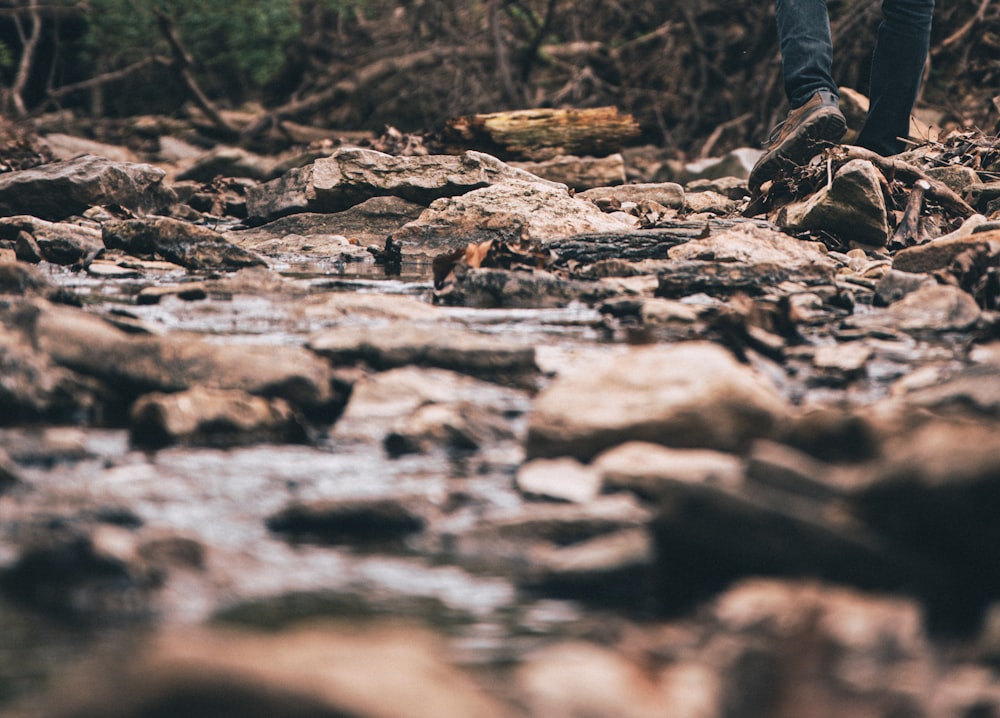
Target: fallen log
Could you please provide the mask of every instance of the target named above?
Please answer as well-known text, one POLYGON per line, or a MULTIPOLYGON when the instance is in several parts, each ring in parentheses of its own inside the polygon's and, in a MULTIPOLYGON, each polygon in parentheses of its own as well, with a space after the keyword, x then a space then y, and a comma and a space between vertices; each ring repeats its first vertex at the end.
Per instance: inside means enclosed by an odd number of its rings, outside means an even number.
POLYGON ((639 126, 631 115, 620 113, 615 106, 586 109, 545 109, 523 110, 463 116, 448 121, 441 135, 445 144, 468 148, 473 147, 505 158, 541 161, 560 155, 582 155, 603 156, 620 151, 625 143, 639 134, 639 126))

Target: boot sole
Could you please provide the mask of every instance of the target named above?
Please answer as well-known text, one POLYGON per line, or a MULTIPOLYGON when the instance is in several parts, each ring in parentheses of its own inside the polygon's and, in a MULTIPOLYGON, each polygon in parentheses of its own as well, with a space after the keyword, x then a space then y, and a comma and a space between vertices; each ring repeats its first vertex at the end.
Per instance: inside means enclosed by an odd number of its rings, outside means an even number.
POLYGON ((840 140, 846 132, 846 120, 839 111, 829 108, 817 110, 795 133, 791 135, 780 145, 766 154, 750 174, 752 178, 764 178, 753 183, 750 188, 753 192, 767 179, 772 179, 782 165, 800 165, 812 157, 816 148, 824 142, 834 143, 840 140))

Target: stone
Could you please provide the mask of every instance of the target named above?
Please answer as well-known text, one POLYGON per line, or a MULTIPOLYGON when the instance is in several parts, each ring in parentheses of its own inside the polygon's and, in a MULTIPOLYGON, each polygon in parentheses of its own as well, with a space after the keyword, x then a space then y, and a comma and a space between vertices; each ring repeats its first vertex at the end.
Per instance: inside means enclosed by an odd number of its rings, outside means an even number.
POLYGON ((914 333, 959 331, 966 330, 976 323, 980 316, 980 309, 971 295, 952 285, 933 285, 920 288, 886 308, 863 314, 855 314, 845 321, 851 327, 869 330, 887 329, 914 333))
POLYGON ((280 399, 267 399, 238 391, 194 387, 186 391, 171 394, 153 393, 140 397, 130 409, 130 438, 135 445, 156 448, 172 444, 225 447, 266 442, 283 443, 304 441, 305 430, 287 403, 280 399))
POLYGON ((763 150, 752 148, 737 148, 721 157, 706 158, 684 164, 682 174, 676 181, 687 182, 699 179, 715 179, 729 177, 734 177, 746 179, 763 150))
POLYGON ((341 440, 371 440, 382 442, 390 433, 400 429, 401 422, 432 405, 447 406, 468 405, 475 406, 493 416, 516 415, 526 412, 528 401, 523 391, 507 388, 442 369, 406 366, 366 376, 354 384, 349 401, 342 415, 332 429, 332 437, 341 440))
POLYGON ((298 541, 309 540, 324 543, 376 542, 402 538, 421 530, 425 524, 426 507, 419 508, 416 501, 397 497, 363 497, 359 498, 328 499, 309 501, 296 501, 266 519, 268 529, 298 541))
POLYGON ((327 251, 327 237, 344 237, 355 246, 361 248, 372 245, 382 247, 388 237, 406 223, 416 219, 425 207, 404 199, 389 196, 372 198, 341 212, 325 214, 308 212, 286 216, 255 228, 236 230, 224 233, 226 239, 245 249, 271 256, 292 254, 293 248, 288 246, 286 238, 290 236, 299 236, 305 238, 293 251, 309 254, 319 254, 327 251))
POLYGON ((291 170, 279 178, 249 189, 247 193, 247 210, 249 221, 258 223, 298 212, 338 212, 376 196, 397 196, 426 206, 436 199, 457 195, 500 182, 532 182, 555 188, 564 186, 547 182, 528 173, 514 168, 487 154, 468 151, 459 156, 443 155, 396 157, 368 149, 349 147, 339 149, 328 157, 318 159, 311 165, 291 170))
POLYGON ((663 702, 665 697, 646 669, 611 649, 594 644, 577 641, 567 641, 537 650, 528 655, 517 671, 517 681, 531 711, 530 715, 566 718, 577 716, 592 718, 656 718, 664 715, 665 707, 669 705, 671 715, 675 715, 673 704, 663 702))
POLYGON ((445 404, 433 403, 419 407, 412 413, 391 424, 382 444, 389 455, 395 457, 411 453, 426 453, 436 448, 442 448, 450 452, 472 452, 493 445, 499 441, 513 439, 515 435, 508 420, 501 412, 466 401, 445 404))
POLYGON ((690 192, 685 194, 684 212, 690 215, 703 215, 708 214, 726 216, 735 213, 740 206, 740 201, 731 199, 725 195, 709 190, 697 192, 690 192))
POLYGON ((535 162, 510 162, 511 166, 520 169, 547 180, 565 185, 577 191, 583 191, 594 188, 622 185, 626 182, 626 172, 625 161, 620 153, 614 153, 603 157, 580 157, 569 155, 561 155, 545 161, 535 162))
POLYGON ((533 457, 573 456, 586 461, 609 447, 634 439, 680 448, 704 448, 730 450, 745 448, 751 439, 774 433, 786 416, 789 408, 773 387, 748 367, 739 365, 724 348, 705 342, 686 342, 675 345, 638 348, 614 358, 604 365, 558 378, 538 395, 530 420, 526 451, 533 457))
POLYGON ((0 494, 1 494, 21 482, 17 468, 12 460, 6 450, 0 447, 0 494))
POLYGON ((1000 373, 995 366, 981 365, 965 368, 953 376, 926 387, 916 389, 903 395, 908 404, 933 409, 936 413, 951 412, 959 417, 976 414, 986 417, 1000 418, 1000 373))
POLYGON ((926 170, 928 176, 941 182, 961 196, 970 186, 980 183, 980 176, 973 168, 960 165, 947 165, 939 167, 931 167, 926 170))
POLYGON ((737 291, 759 294, 765 288, 789 281, 801 282, 810 285, 832 283, 837 266, 821 243, 805 242, 753 223, 741 223, 703 239, 694 239, 671 248, 668 253, 672 262, 659 275, 658 297, 679 298, 703 291, 710 294, 731 294, 737 291))
POLYGON ((559 458, 555 459, 538 459, 525 463, 518 469, 515 479, 516 488, 526 496, 554 500, 581 503, 594 499, 601 490, 601 475, 598 471, 571 458, 559 458))
POLYGON ((409 257, 432 256, 443 250, 465 247, 468 243, 498 240, 517 244, 523 241, 545 243, 579 234, 628 231, 634 228, 634 219, 621 215, 604 213, 590 202, 570 196, 566 188, 558 185, 524 181, 496 184, 455 197, 437 200, 416 220, 405 225, 392 236, 393 242, 400 246, 404 261, 409 257))
POLYGON ((817 347, 813 355, 813 364, 818 370, 829 372, 835 372, 844 377, 850 379, 864 374, 868 362, 873 354, 873 350, 862 342, 844 342, 831 345, 825 345, 817 347))
POLYGON ((220 233, 205 227, 166 217, 114 221, 105 223, 103 227, 103 239, 105 246, 111 249, 119 249, 145 259, 163 259, 194 270, 219 269, 235 269, 254 266, 266 266, 265 261, 257 255, 227 242, 220 233))
POLYGON ((6 262, 0 264, 0 295, 8 295, 19 296, 44 294, 55 291, 55 287, 51 283, 48 278, 37 269, 22 262, 6 262))
POLYGON ((824 231, 846 242, 855 242, 869 246, 884 246, 890 235, 884 192, 885 180, 871 163, 861 160, 851 160, 842 166, 835 175, 831 184, 822 188, 808 200, 783 207, 779 212, 775 222, 780 227, 794 231, 824 231))
POLYGON ((409 321, 392 321, 362 326, 337 326, 311 336, 307 347, 337 365, 351 364, 361 361, 379 370, 411 365, 430 366, 453 370, 489 381, 523 384, 529 383, 537 374, 533 346, 516 342, 499 343, 494 336, 440 324, 420 324, 409 321))
POLYGON ((0 175, 0 216, 27 215, 54 221, 81 214, 91 206, 115 204, 138 212, 153 212, 169 206, 175 199, 174 193, 164 186, 164 171, 151 165, 116 162, 91 155, 85 155, 71 160, 50 163, 33 168, 0 175))
POLYGON ((200 384, 210 388, 239 390, 270 398, 280 398, 308 416, 329 418, 338 414, 345 398, 335 386, 330 367, 321 358, 301 347, 245 344, 216 345, 181 335, 154 336, 129 334, 93 315, 76 309, 38 303, 26 312, 24 331, 38 349, 54 363, 82 376, 99 380, 107 386, 109 400, 124 399, 130 402, 141 394, 154 391, 178 392, 200 384))
POLYGON ((637 183, 625 185, 618 187, 599 187, 576 193, 576 197, 593 202, 598 202, 602 200, 614 200, 620 203, 628 203, 655 202, 665 207, 679 209, 684 206, 685 193, 681 185, 671 182, 659 183, 637 183))
POLYGON ((498 308, 530 308, 534 309, 564 307, 575 302, 596 303, 624 294, 633 293, 626 287, 603 281, 568 279, 555 273, 539 270, 528 272, 516 272, 500 269, 474 269, 460 263, 454 269, 454 280, 435 293, 437 303, 453 306, 463 306, 483 309, 498 308))
POLYGON ((37 254, 42 258, 55 264, 70 265, 95 255, 104 248, 99 227, 81 224, 49 222, 32 216, 21 215, 9 217, 0 218, 0 239, 16 239, 18 255, 24 261, 30 261, 37 254), (23 247, 21 242, 30 242, 30 247, 23 247), (29 236, 22 239, 23 233, 29 236))
POLYGON ((959 231, 919 245, 901 250, 893 256, 893 269, 908 272, 931 272, 941 269, 948 269, 957 256, 969 250, 988 249, 994 246, 1000 249, 1000 229, 977 233, 959 230, 959 231))
POLYGON ((599 474, 604 489, 612 491, 627 490, 649 500, 658 501, 669 497, 677 485, 692 484, 714 484, 736 489, 743 483, 743 463, 738 457, 717 451, 694 449, 674 449, 646 442, 632 441, 610 449, 597 456, 592 465, 599 474))
POLYGON ((745 178, 729 176, 712 179, 697 179, 689 181, 684 185, 685 193, 696 193, 708 191, 716 193, 732 200, 743 200, 749 196, 749 192, 745 178))
POLYGON ((351 716, 357 718, 437 718, 444 716, 476 716, 480 718, 502 718, 513 713, 485 694, 468 675, 450 664, 442 641, 426 630, 390 625, 309 624, 282 631, 256 632, 227 628, 169 629, 151 636, 123 662, 119 655, 79 669, 64 685, 59 685, 48 718, 95 718, 113 715, 124 718, 158 715, 212 715, 221 718, 256 716, 286 718, 351 716))
POLYGON ((908 272, 892 269, 884 275, 878 282, 875 289, 875 306, 887 306, 922 288, 935 285, 936 281, 931 277, 923 273, 908 272))

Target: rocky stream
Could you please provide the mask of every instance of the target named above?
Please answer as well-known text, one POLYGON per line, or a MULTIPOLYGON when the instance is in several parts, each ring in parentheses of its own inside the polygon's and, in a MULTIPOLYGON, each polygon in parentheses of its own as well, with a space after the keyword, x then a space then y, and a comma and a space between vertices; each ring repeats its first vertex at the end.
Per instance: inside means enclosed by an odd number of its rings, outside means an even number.
POLYGON ((228 148, 182 154, 180 142, 163 137, 158 155, 138 157, 52 135, 53 157, 0 175, 0 713, 21 718, 199 716, 405 718, 478 716, 568 718, 936 717, 1000 716, 1000 278, 1000 160, 989 141, 969 136, 923 147, 891 162, 839 147, 781 178, 751 203, 744 180, 753 149, 684 169, 651 162, 643 147, 598 160, 621 168, 614 186, 587 187, 585 157, 526 167, 481 153, 395 155, 345 143, 275 160, 228 148))

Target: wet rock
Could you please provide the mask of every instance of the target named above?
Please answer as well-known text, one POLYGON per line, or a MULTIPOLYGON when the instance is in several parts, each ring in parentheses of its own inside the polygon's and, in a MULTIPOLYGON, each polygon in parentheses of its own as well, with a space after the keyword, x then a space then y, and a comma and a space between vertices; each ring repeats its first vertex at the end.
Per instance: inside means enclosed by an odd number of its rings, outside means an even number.
POLYGON ((547 180, 565 185, 579 191, 600 187, 604 187, 624 184, 626 180, 625 162, 621 154, 616 153, 603 157, 580 157, 569 155, 558 156, 549 160, 537 162, 510 162, 511 166, 520 169, 547 180))
POLYGON ((147 259, 163 259, 191 269, 234 269, 253 266, 263 266, 267 264, 259 256, 229 243, 218 233, 208 228, 170 218, 159 217, 155 218, 123 220, 104 223, 103 238, 105 246, 111 249, 120 249, 139 257, 147 259))
POLYGON ((914 333, 959 331, 966 330, 976 323, 980 316, 980 310, 974 299, 967 293, 956 287, 948 285, 923 286, 886 308, 863 314, 856 314, 847 319, 846 323, 851 327, 872 331, 888 329, 914 333))
POLYGON ((974 234, 971 228, 901 250, 893 256, 893 269, 909 272, 929 272, 950 267, 957 256, 969 250, 990 249, 992 244, 1000 247, 1000 230, 993 230, 974 234))
POLYGON ((907 393, 905 399, 907 403, 932 409, 938 413, 951 413, 959 417, 977 414, 986 417, 1000 418, 1000 374, 995 366, 984 365, 966 368, 954 376, 942 382, 907 393))
POLYGON ((391 239, 400 246, 404 261, 409 257, 432 256, 445 249, 458 249, 472 242, 496 240, 518 243, 523 240, 545 242, 586 233, 625 231, 635 228, 633 219, 619 214, 605 214, 591 202, 571 197, 564 186, 523 181, 498 184, 469 192, 458 197, 437 200, 416 220, 405 225, 391 239))
POLYGON ((471 678, 448 663, 442 642, 425 631, 400 627, 366 627, 316 624, 279 632, 257 633, 225 629, 167 630, 149 639, 136 651, 109 654, 100 664, 82 667, 73 680, 59 686, 47 714, 48 718, 146 717, 156 715, 211 715, 220 718, 301 718, 308 715, 318 718, 438 718, 442 716, 475 716, 483 718, 502 718, 510 713, 478 688, 471 678))
POLYGON ((35 256, 56 264, 69 265, 95 255, 104 247, 101 237, 101 231, 97 227, 78 224, 49 222, 30 216, 19 216, 0 218, 0 239, 16 239, 18 256, 23 261, 31 261, 35 256))
POLYGON ((341 236, 361 248, 371 245, 382 247, 387 238, 405 224, 416 219, 425 207, 401 198, 391 197, 374 197, 344 211, 330 214, 312 213, 302 213, 280 218, 259 227, 228 232, 223 235, 226 239, 247 250, 270 255, 290 254, 291 249, 286 247, 286 237, 300 235, 309 246, 301 246, 295 249, 306 254, 326 252, 324 237, 341 236))
POLYGON ((669 256, 672 262, 659 276, 658 297, 677 298, 700 292, 729 295, 737 291, 755 294, 786 281, 793 281, 811 285, 832 283, 837 264, 819 243, 804 242, 753 223, 741 223, 732 228, 702 239, 695 239, 670 249, 669 256))
POLYGON ((752 370, 737 363, 728 352, 714 344, 690 342, 671 346, 658 346, 633 350, 602 366, 558 378, 538 396, 530 421, 527 445, 528 455, 545 457, 568 455, 587 460, 605 449, 630 440, 648 441, 678 448, 712 448, 728 450, 743 448, 753 438, 769 435, 784 419, 788 408, 773 388, 752 370))
POLYGON ((0 494, 6 491, 21 482, 16 467, 5 449, 0 448, 0 494))
POLYGON ((768 580, 748 580, 734 586, 714 601, 713 616, 727 636, 706 652, 722 661, 723 693, 729 714, 755 716, 801 710, 806 701, 815 715, 886 715, 897 709, 907 715, 920 715, 937 677, 919 607, 914 601, 890 596, 872 596, 842 588, 809 582, 784 582, 768 580))
POLYGON ((887 306, 922 288, 935 285, 936 281, 931 277, 923 273, 906 272, 894 269, 885 274, 878 282, 875 289, 875 306, 887 306))
POLYGON ((593 467, 600 475, 603 487, 607 490, 628 490, 646 499, 655 501, 669 496, 676 484, 712 484, 733 488, 739 487, 744 479, 742 461, 733 455, 715 451, 692 449, 672 449, 656 444, 633 441, 605 451, 594 459, 593 467))
MULTIPOLYGON (((398 157, 363 148, 343 148, 309 166, 291 170, 282 177, 250 189, 247 194, 247 210, 249 220, 259 222, 298 212, 338 212, 376 196, 395 196, 425 205, 438 198, 454 196, 499 182, 517 181, 543 183, 541 179, 521 170, 516 169, 487 154, 468 151, 459 156, 442 155, 398 157)), ((559 187, 554 183, 544 183, 548 186, 559 187)))
POLYGON ((20 556, 10 567, 0 571, 0 590, 12 598, 55 615, 71 619, 127 621, 150 617, 152 592, 159 586, 162 576, 141 561, 135 551, 135 541, 131 531, 105 524, 90 526, 70 520, 51 519, 45 526, 20 526, 20 556))
POLYGON ((528 384, 537 373, 533 347, 512 342, 498 343, 496 336, 440 324, 417 324, 410 321, 394 321, 358 327, 345 326, 328 329, 312 337, 308 345, 311 350, 329 359, 336 365, 350 364, 361 361, 379 370, 411 365, 432 366, 456 371, 500 383, 528 384))
POLYGON ((796 231, 825 231, 847 242, 854 242, 871 246, 884 246, 890 234, 884 192, 885 180, 871 163, 861 160, 852 160, 843 165, 836 174, 830 186, 822 188, 808 200, 787 206, 780 210, 776 222, 780 227, 796 231))
POLYGON ((26 422, 49 421, 79 423, 98 417, 101 391, 98 386, 53 363, 15 332, 3 331, 0 335, 0 425, 15 425, 26 422))
POLYGON ((293 503, 267 519, 267 526, 271 531, 286 535, 297 540, 310 540, 328 543, 375 542, 402 538, 423 529, 425 522, 426 507, 419 506, 415 500, 393 497, 360 498, 335 499, 293 503))
POLYGON ((576 197, 598 203, 604 200, 613 200, 621 204, 627 203, 654 202, 668 208, 681 209, 684 205, 684 189, 679 184, 671 182, 647 183, 631 184, 618 187, 600 187, 577 193, 576 197))
POLYGON ((597 470, 570 458, 538 459, 526 463, 519 468, 515 480, 516 486, 521 493, 529 497, 581 503, 594 499, 601 490, 601 475, 597 470))
POLYGON ((0 215, 28 215, 55 221, 83 213, 88 208, 95 205, 114 204, 139 212, 152 212, 168 206, 175 198, 172 192, 163 186, 164 172, 150 165, 115 162, 91 155, 85 155, 68 161, 56 162, 25 170, 7 173, 0 177, 0 215))
POLYGON ((248 178, 262 181, 270 178, 274 165, 273 160, 236 147, 219 147, 200 157, 175 177, 179 181, 194 181, 207 183, 218 177, 237 177, 248 178))
POLYGON ((444 305, 473 307, 482 309, 495 308, 542 308, 563 307, 577 301, 593 304, 621 294, 627 290, 613 284, 597 281, 567 279, 554 273, 544 271, 516 272, 500 269, 474 269, 459 264, 454 271, 454 281, 435 294, 435 300, 444 305))
POLYGON ((590 643, 566 642, 532 652, 518 669, 517 681, 533 716, 607 718, 653 718, 663 715, 666 706, 670 705, 670 713, 681 718, 699 718, 695 715, 676 711, 676 704, 666 701, 666 697, 644 667, 611 650, 590 643))
POLYGON ((132 442, 139 446, 158 447, 174 444, 201 446, 235 446, 269 441, 277 443, 303 441, 305 437, 304 429, 287 403, 280 399, 267 399, 238 391, 194 387, 186 391, 172 394, 154 393, 143 396, 134 404, 130 412, 130 433, 132 442))
POLYGON ((0 266, 0 295, 8 295, 19 296, 45 294, 53 292, 55 288, 45 276, 35 268, 27 265, 22 262, 2 262, 0 266))
POLYGON ((399 429, 401 424, 421 410, 434 405, 456 407, 462 405, 476 406, 493 416, 516 416, 527 410, 527 397, 522 391, 505 388, 447 370, 431 368, 401 367, 369 376, 355 383, 346 409, 332 430, 334 438, 353 440, 371 440, 382 442, 388 434, 399 429))
POLYGON ((931 420, 886 442, 882 461, 870 486, 859 494, 856 503, 859 511, 869 524, 910 550, 926 556, 942 575, 940 583, 928 588, 930 605, 937 619, 946 625, 966 627, 1000 588, 1000 536, 993 509, 1000 497, 1000 457, 995 449, 1000 438, 1000 428, 993 422, 976 423, 966 420, 931 420))
POLYGON ((479 406, 472 402, 462 402, 442 404, 434 403, 423 406, 391 425, 382 443, 389 455, 395 457, 410 453, 425 453, 436 448, 442 448, 454 452, 473 452, 502 440, 512 440, 515 435, 507 418, 500 412, 479 406))
POLYGON ((105 383, 109 392, 107 400, 112 407, 118 401, 130 402, 140 394, 153 391, 176 392, 198 385, 214 388, 239 390, 270 398, 280 398, 309 416, 333 418, 345 399, 335 384, 329 367, 321 358, 299 347, 260 345, 216 345, 178 335, 157 336, 129 335, 87 312, 38 303, 25 313, 25 330, 40 351, 53 362, 83 376, 96 378, 105 383))

